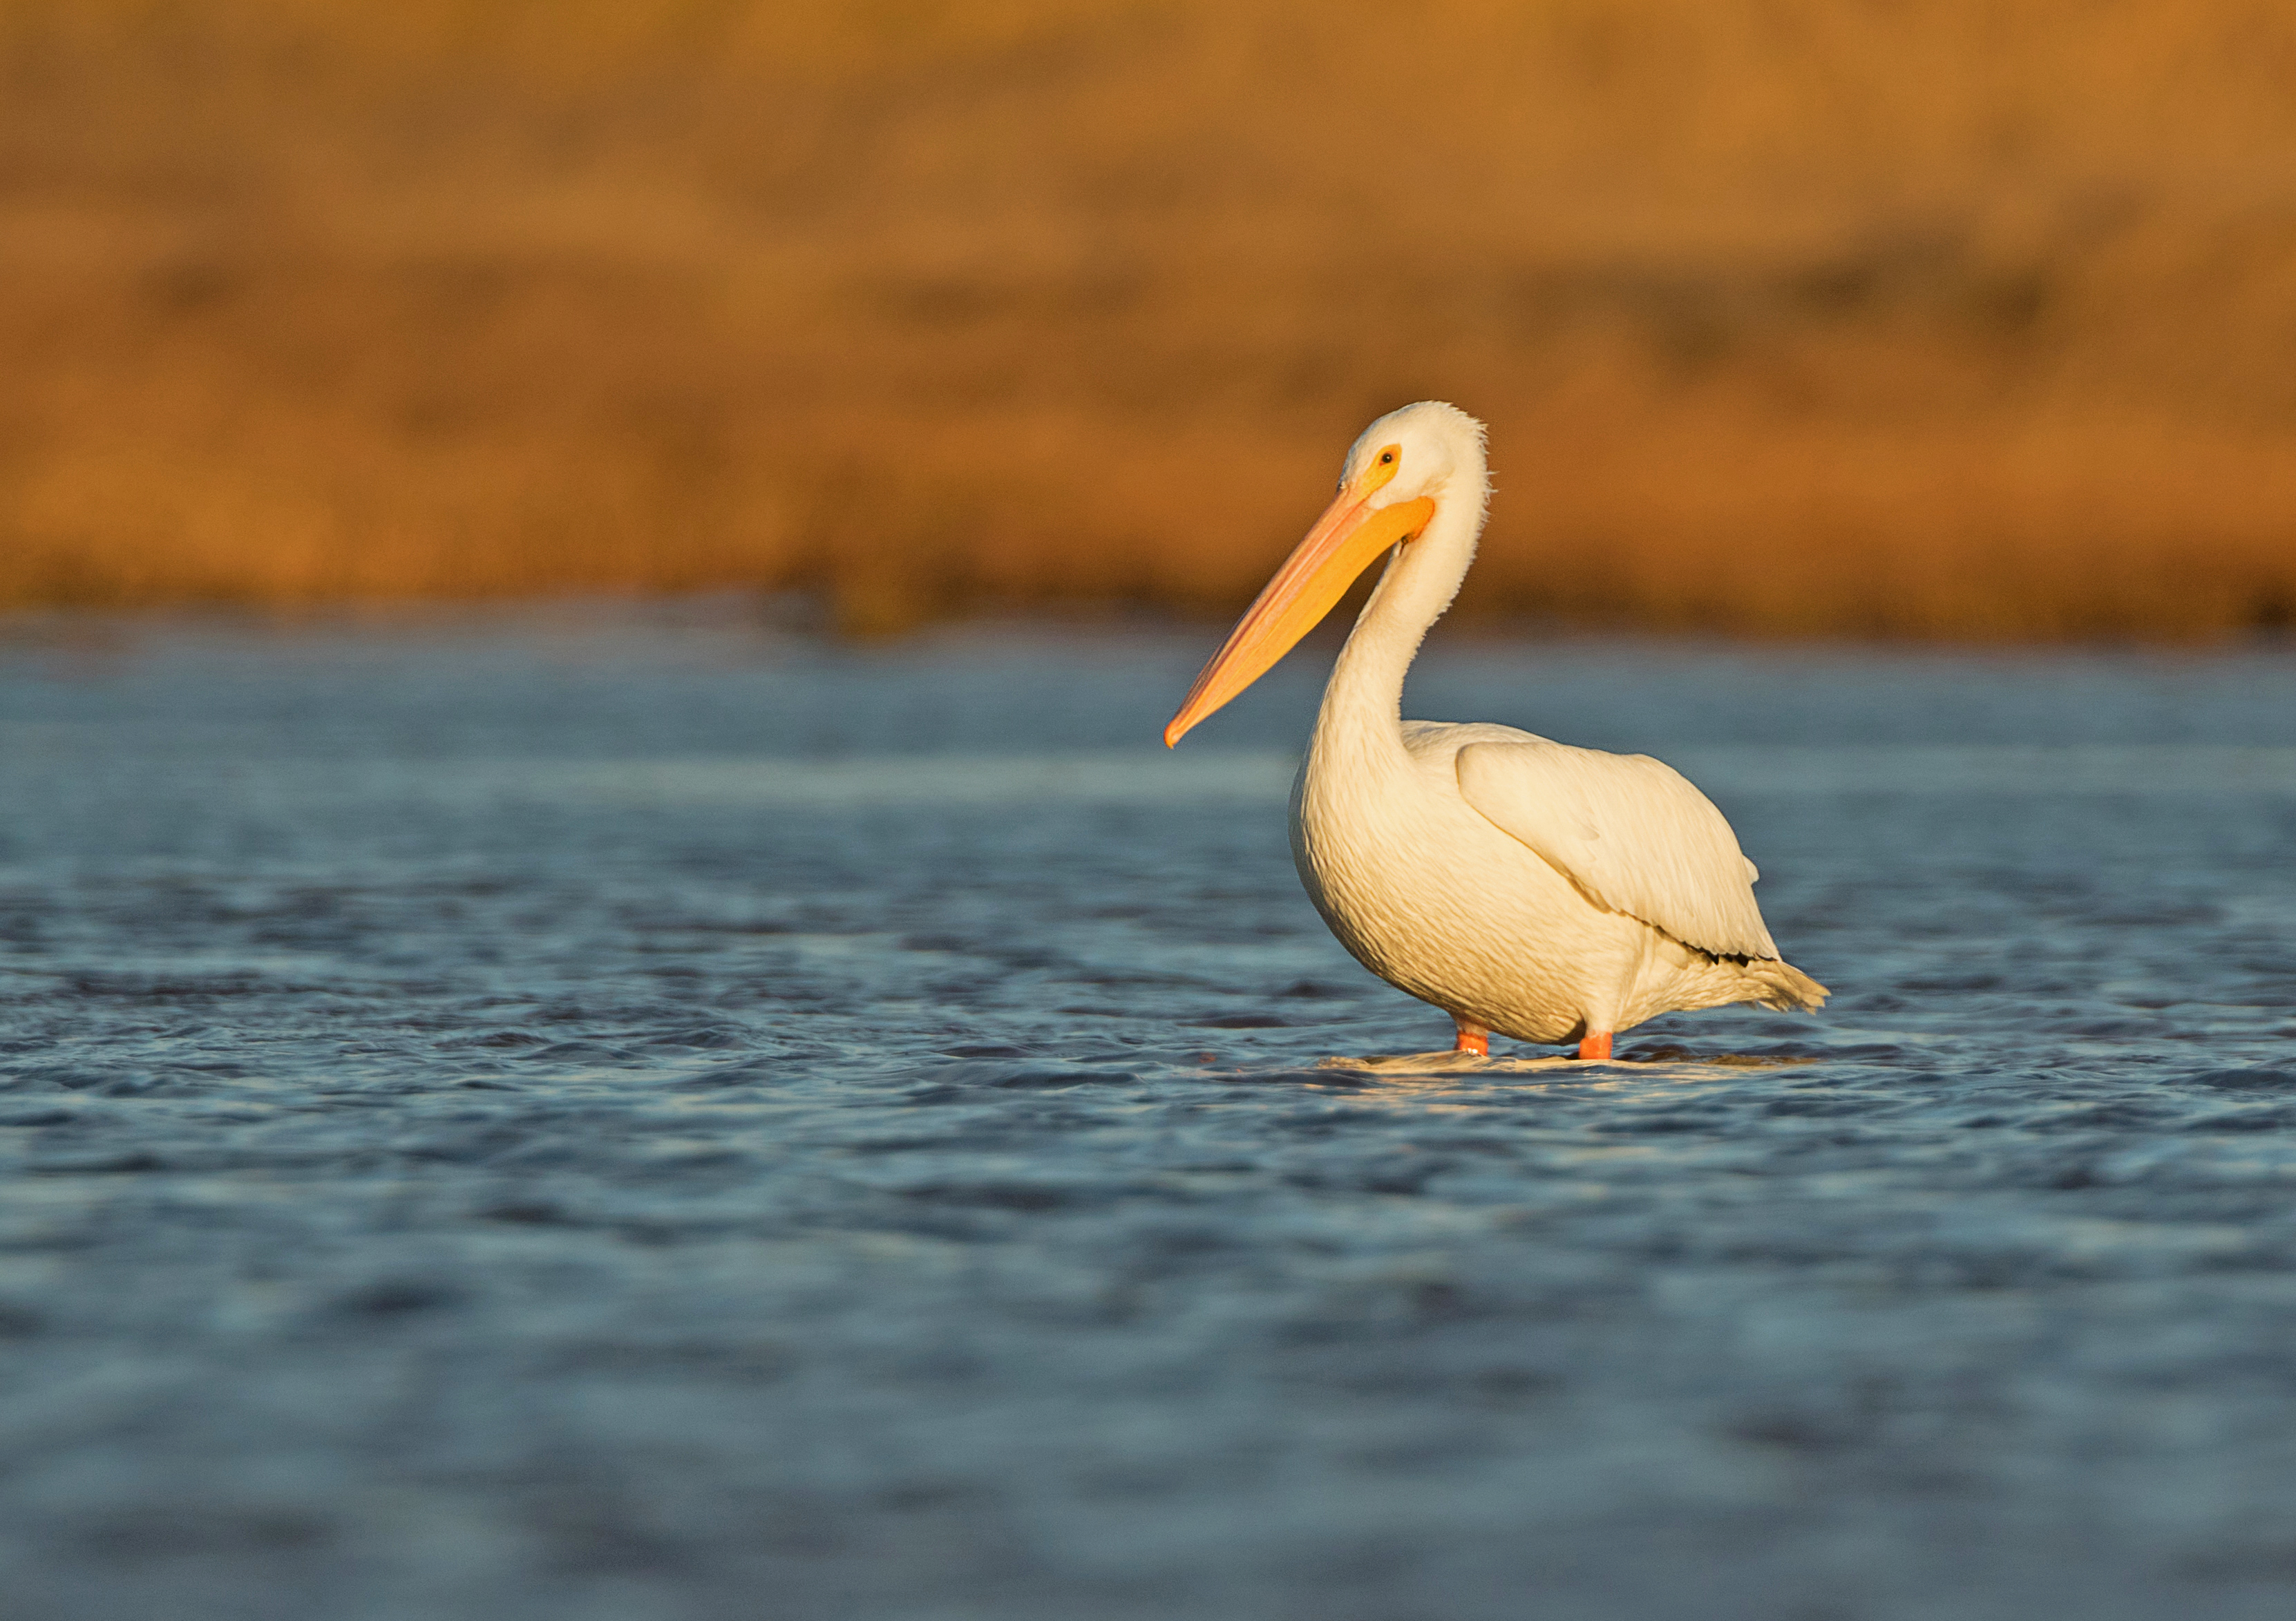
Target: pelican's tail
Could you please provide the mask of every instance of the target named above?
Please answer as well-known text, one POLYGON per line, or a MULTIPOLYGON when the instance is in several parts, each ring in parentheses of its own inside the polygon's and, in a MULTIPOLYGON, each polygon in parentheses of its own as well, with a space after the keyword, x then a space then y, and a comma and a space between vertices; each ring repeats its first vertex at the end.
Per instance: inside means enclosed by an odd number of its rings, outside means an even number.
POLYGON ((1775 959, 1754 959, 1744 962, 1742 971, 1759 990, 1748 999, 1773 1010, 1816 1011, 1831 995, 1826 987, 1789 963, 1775 959))

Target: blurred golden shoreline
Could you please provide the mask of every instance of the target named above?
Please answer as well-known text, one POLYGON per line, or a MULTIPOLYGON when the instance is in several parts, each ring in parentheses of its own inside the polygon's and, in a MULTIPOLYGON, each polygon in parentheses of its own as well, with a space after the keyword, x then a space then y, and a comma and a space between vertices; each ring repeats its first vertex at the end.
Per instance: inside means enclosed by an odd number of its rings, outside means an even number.
POLYGON ((415 0, 393 7, 283 0, 0 0, 0 608, 342 602, 734 588, 824 593, 843 629, 870 634, 991 607, 1132 602, 1210 615, 1241 604, 1319 509, 1349 439, 1377 411, 1446 397, 1489 422, 1499 494, 1462 611, 1611 628, 1772 635, 2210 639, 2296 624, 2296 12, 2242 0, 1847 6, 1837 0, 1562 0, 1500 3, 746 5, 726 0, 415 0))

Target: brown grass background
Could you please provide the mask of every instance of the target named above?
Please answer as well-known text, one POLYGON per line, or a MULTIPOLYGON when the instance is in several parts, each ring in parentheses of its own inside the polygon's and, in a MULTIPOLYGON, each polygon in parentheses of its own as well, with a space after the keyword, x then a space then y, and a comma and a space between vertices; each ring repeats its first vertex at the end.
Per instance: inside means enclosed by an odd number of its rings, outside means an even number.
POLYGON ((331 600, 737 585, 823 587, 858 633, 989 605, 1142 600, 1210 611, 1244 600, 1320 505, 1347 441, 1378 410, 1435 395, 1490 420, 1501 492, 1466 609, 1661 628, 1982 636, 2224 635, 2296 618, 2296 10, 2282 0, 1112 0, 740 4, 734 0, 0 0, 0 605, 331 600))

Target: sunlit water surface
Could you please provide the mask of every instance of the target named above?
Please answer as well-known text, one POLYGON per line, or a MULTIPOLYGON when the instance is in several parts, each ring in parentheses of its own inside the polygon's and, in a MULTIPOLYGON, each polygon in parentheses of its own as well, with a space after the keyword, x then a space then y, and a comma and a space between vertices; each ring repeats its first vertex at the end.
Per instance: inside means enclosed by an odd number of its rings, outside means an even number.
POLYGON ((976 630, 882 651, 838 651, 709 604, 258 631, 218 623, 17 621, 0 635, 0 1535, 9 1613, 46 1617, 1152 1618, 2286 1617, 2296 1592, 2296 658, 1693 650, 1538 638, 1437 638, 1406 708, 1669 757, 1733 817, 1784 949, 1836 991, 1817 1019, 1735 1011, 1666 1019, 1620 1041, 1621 1062, 1398 1075, 1318 1064, 1445 1044, 1447 1020, 1368 978, 1327 937, 1291 870, 1283 799, 1328 652, 1298 659, 1170 755, 1153 741, 1211 633, 976 630))

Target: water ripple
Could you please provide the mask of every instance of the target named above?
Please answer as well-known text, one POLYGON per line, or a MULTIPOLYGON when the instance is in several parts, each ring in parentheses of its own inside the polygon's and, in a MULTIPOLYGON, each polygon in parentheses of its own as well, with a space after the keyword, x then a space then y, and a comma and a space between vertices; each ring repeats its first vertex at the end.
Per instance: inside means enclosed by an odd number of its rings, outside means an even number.
POLYGON ((1431 653, 1414 706, 1668 757, 1725 804, 1758 864, 1774 931, 1839 995, 1817 1020, 1747 1011, 1659 1020, 1597 1066, 1516 1047, 1488 1064, 1425 1053, 1448 1027, 1348 962, 1297 889, 1282 810, 1315 683, 1290 667, 1177 754, 1146 745, 1202 650, 1196 637, 963 637, 869 657, 772 640, 716 610, 590 629, 348 629, 330 637, 160 623, 69 667, 0 642, 0 1515, 12 1611, 184 1617, 720 1616, 1558 1617, 2279 1617, 2296 1596, 2296 660, 1471 646, 1431 653))

